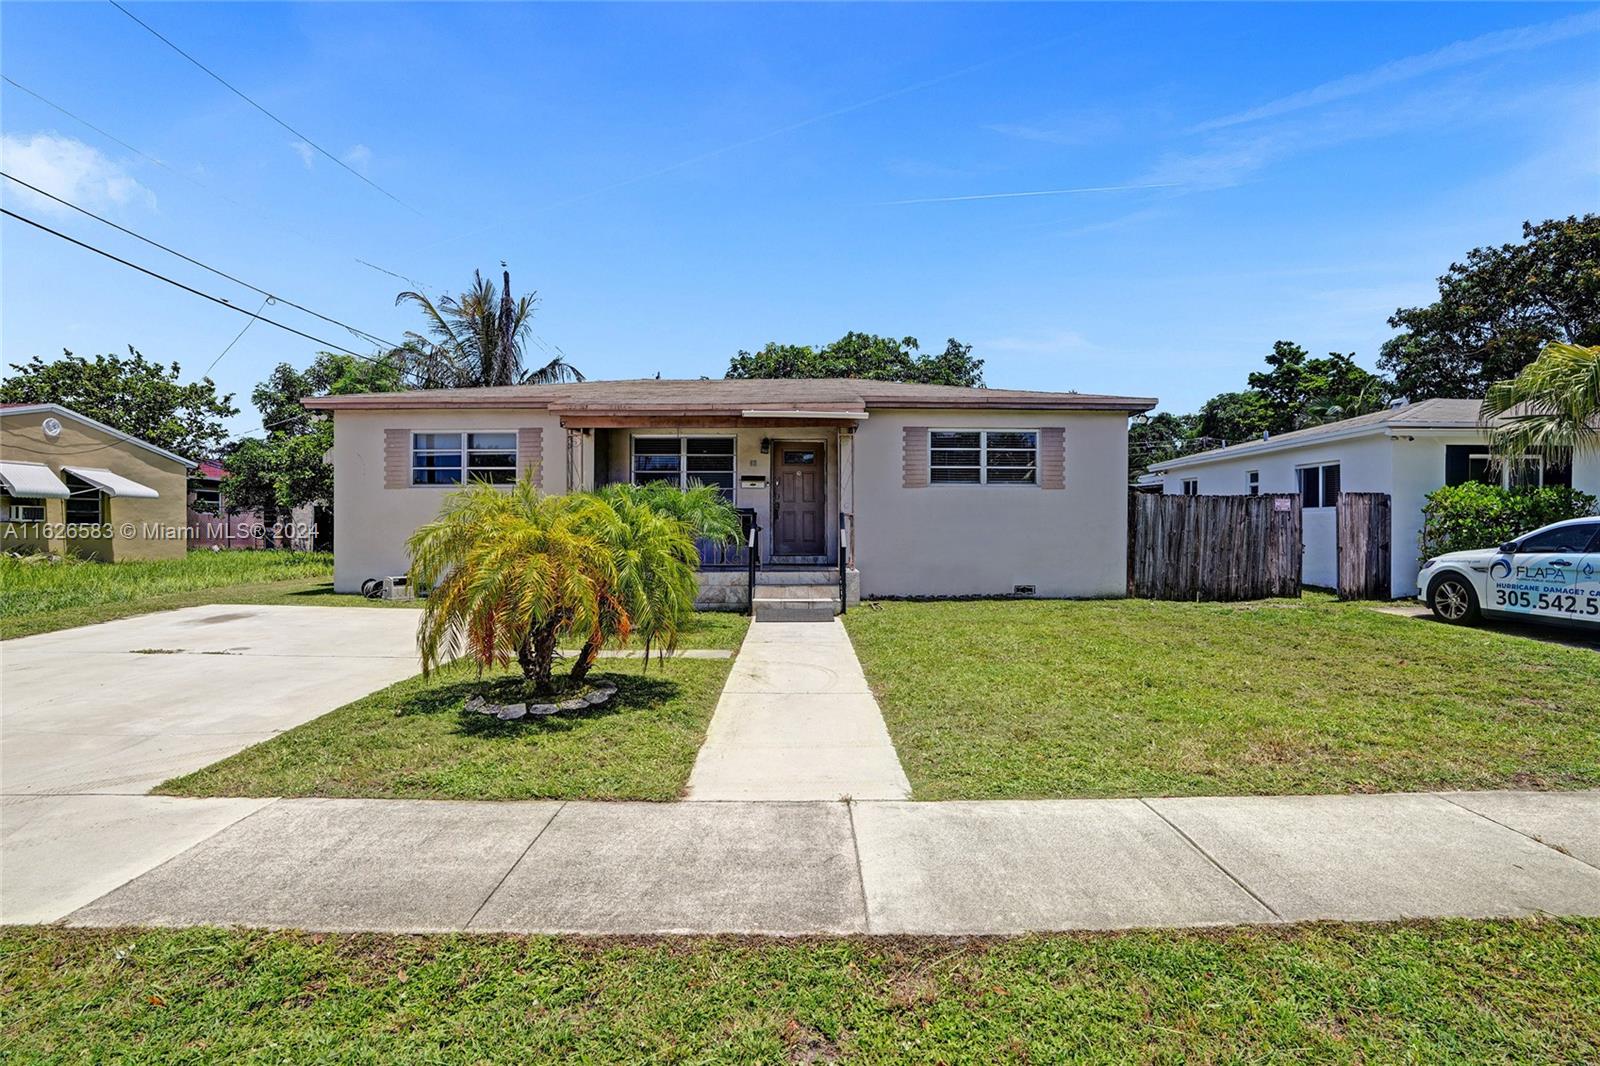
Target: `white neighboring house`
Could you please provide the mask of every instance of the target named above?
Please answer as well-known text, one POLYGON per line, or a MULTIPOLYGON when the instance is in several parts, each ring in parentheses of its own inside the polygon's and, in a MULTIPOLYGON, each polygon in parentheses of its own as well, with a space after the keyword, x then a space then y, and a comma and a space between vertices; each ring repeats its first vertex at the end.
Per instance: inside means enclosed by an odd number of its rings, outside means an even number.
POLYGON ((1487 436, 1479 421, 1480 400, 1440 398, 1396 405, 1382 411, 1175 459, 1153 467, 1140 484, 1159 485, 1164 493, 1216 495, 1298 493, 1303 503, 1303 582, 1308 585, 1332 588, 1337 582, 1335 503, 1338 491, 1388 493, 1392 509, 1391 594, 1397 597, 1415 595, 1424 496, 1438 487, 1476 480, 1568 486, 1600 496, 1600 457, 1586 456, 1560 461, 1529 455, 1521 463, 1493 472, 1488 461, 1487 436))

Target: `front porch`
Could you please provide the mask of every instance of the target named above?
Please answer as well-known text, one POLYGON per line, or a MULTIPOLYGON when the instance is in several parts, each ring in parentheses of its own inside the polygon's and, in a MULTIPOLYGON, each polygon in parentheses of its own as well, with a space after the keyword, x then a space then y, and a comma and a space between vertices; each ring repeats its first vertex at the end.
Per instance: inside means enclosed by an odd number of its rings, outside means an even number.
POLYGON ((854 566, 854 429, 866 412, 807 413, 753 410, 733 419, 662 413, 586 415, 563 413, 567 487, 574 491, 597 489, 611 484, 664 482, 684 488, 696 483, 715 485, 742 516, 744 535, 738 544, 700 543, 699 609, 759 610, 763 617, 796 617, 802 614, 831 616, 860 602, 859 574, 854 566))

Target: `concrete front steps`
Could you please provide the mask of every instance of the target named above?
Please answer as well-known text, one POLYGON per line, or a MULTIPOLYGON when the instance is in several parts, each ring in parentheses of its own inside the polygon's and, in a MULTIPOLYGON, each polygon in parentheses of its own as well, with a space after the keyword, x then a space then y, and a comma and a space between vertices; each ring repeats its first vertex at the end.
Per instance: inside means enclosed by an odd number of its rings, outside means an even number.
MULTIPOLYGON (((809 621, 828 622, 840 613, 840 605, 837 569, 762 569, 757 572, 752 616, 757 621, 809 621)), ((849 571, 847 579, 856 578, 855 571, 849 571)), ((857 592, 850 602, 859 602, 857 592)))

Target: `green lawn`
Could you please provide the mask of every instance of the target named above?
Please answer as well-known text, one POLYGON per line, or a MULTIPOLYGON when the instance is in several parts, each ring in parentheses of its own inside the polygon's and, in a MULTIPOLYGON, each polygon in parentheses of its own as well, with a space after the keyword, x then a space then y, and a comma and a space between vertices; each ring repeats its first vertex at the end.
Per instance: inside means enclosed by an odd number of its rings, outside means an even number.
POLYGON ((1594 1062, 1600 1059, 1600 921, 1546 920, 1045 936, 1002 941, 883 939, 813 941, 734 939, 585 940, 535 937, 319 935, 208 929, 101 931, 13 927, 0 930, 1 1039, 15 1061, 156 1063, 617 1062, 672 1063, 966 1063, 1306 1061, 1327 1062, 1594 1062))
POLYGON ((0 639, 25 636, 161 610, 214 603, 370 603, 357 596, 336 596, 331 590, 332 556, 328 553, 276 551, 191 552, 184 559, 111 563, 80 561, 50 563, 0 556, 0 639))
MULTIPOLYGON (((678 659, 651 662, 646 672, 640 660, 602 660, 590 678, 615 682, 619 693, 599 709, 543 719, 505 722, 462 710, 466 696, 485 687, 466 663, 451 666, 426 679, 419 677, 400 682, 196 772, 164 783, 155 792, 189 796, 305 796, 505 800, 535 798, 672 800, 685 785, 732 660, 678 659)), ((729 638, 729 627, 716 632, 729 638)))
POLYGON ((930 800, 1084 796, 1260 794, 1491 788, 1580 788, 1600 786, 1600 653, 1491 630, 1460 629, 1322 599, 1223 605, 1126 601, 889 603, 848 613, 847 624, 917 798, 930 800))

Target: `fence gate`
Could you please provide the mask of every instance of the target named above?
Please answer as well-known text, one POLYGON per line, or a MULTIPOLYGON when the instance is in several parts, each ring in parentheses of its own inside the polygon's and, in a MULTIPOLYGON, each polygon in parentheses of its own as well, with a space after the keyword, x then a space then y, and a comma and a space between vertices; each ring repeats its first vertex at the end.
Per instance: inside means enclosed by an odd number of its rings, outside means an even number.
POLYGON ((1391 499, 1386 493, 1347 493, 1339 494, 1337 505, 1337 594, 1341 600, 1391 598, 1391 499))
POLYGON ((1154 599, 1227 601, 1300 595, 1302 550, 1301 503, 1298 495, 1228 496, 1185 496, 1134 492, 1130 496, 1129 547, 1129 596, 1154 599))

